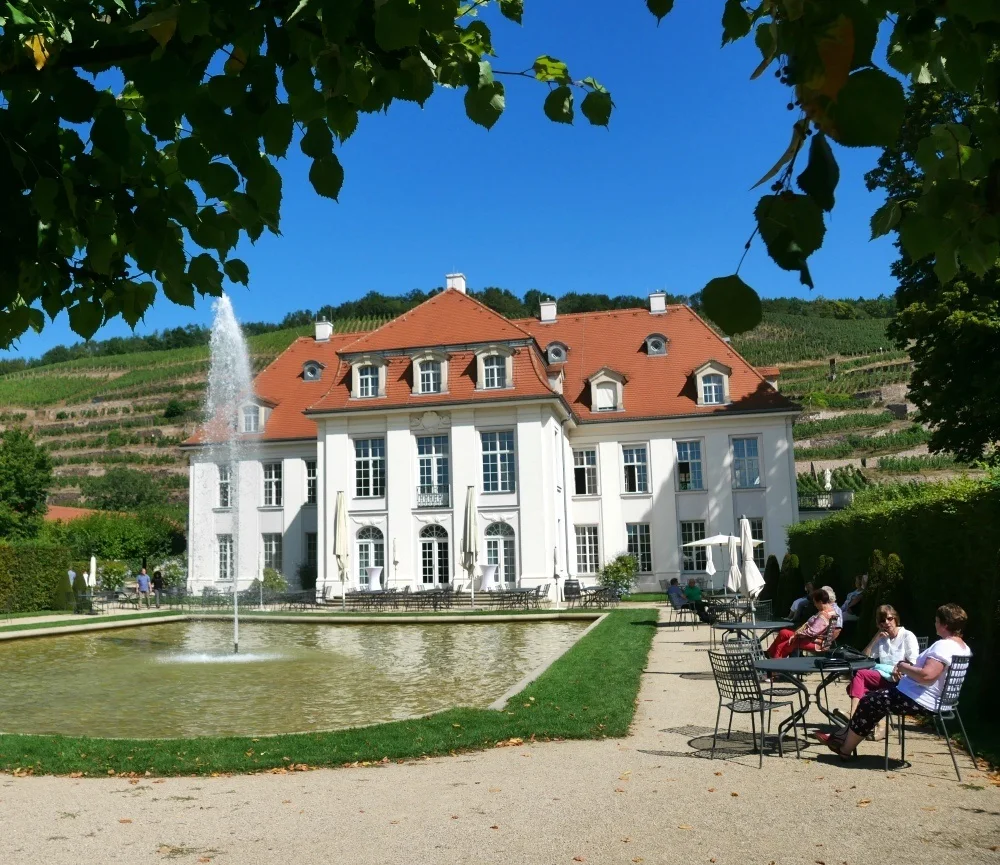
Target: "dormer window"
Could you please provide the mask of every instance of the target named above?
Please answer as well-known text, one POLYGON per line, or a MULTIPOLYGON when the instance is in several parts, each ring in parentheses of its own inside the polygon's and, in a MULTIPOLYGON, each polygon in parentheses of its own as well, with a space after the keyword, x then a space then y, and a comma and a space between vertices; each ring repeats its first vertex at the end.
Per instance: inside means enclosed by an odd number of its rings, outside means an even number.
POLYGON ((439 394, 448 392, 448 354, 440 350, 433 349, 420 351, 412 356, 413 370, 412 391, 413 395, 439 394))
POLYGON ((609 368, 605 367, 589 377, 591 393, 591 409, 595 412, 607 412, 622 411, 624 407, 623 400, 623 391, 626 380, 624 376, 609 368))
POLYGON ((256 433, 260 432, 260 408, 256 405, 244 406, 242 414, 243 418, 242 429, 243 433, 256 433))
POLYGON ((506 367, 505 358, 498 355, 491 355, 483 359, 484 371, 484 379, 483 386, 487 389, 498 389, 506 387, 506 367))
POLYGON ((425 394, 440 393, 442 389, 442 366, 440 361, 434 360, 425 360, 420 363, 420 392, 425 394))
POLYGON ((304 381, 316 381, 321 380, 322 372, 324 365, 317 361, 312 360, 304 362, 302 376, 304 381))
POLYGON ((379 392, 379 371, 378 367, 371 364, 366 364, 358 367, 358 396, 362 398, 377 397, 379 392))
POLYGON ((565 363, 567 359, 567 347, 561 343, 551 343, 546 349, 547 362, 551 365, 565 363))
POLYGON ((728 367, 715 360, 711 360, 694 370, 694 374, 698 405, 705 406, 719 406, 728 404, 730 400, 729 393, 729 381, 732 370, 728 367))
POLYGON ((385 361, 380 355, 372 355, 352 358, 351 399, 365 399, 385 396, 387 368, 385 361))
POLYGON ((667 338, 659 333, 649 335, 645 341, 646 351, 649 356, 665 356, 667 353, 667 338))

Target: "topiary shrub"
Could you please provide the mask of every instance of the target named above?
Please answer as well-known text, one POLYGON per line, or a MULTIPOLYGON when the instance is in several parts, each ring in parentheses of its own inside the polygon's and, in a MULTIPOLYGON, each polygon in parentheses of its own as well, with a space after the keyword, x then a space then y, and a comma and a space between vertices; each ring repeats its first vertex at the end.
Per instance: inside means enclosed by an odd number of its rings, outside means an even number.
POLYGON ((777 599, 780 577, 780 567, 776 556, 772 554, 767 557, 763 575, 765 585, 760 595, 760 600, 777 599))
POLYGON ((288 582, 280 572, 273 568, 264 568, 263 575, 263 586, 265 590, 277 592, 283 592, 288 590, 288 582))
POLYGON ((0 609, 15 612, 32 612, 52 608, 53 599, 61 576, 67 576, 70 554, 68 548, 32 542, 20 542, 12 544, 0 543, 0 609))
POLYGON ((793 553, 787 553, 784 557, 780 568, 777 594, 774 605, 775 613, 790 608, 793 601, 801 596, 803 581, 799 565, 799 557, 793 553))
POLYGON ((52 599, 51 609, 71 612, 75 610, 76 604, 72 586, 69 578, 68 571, 64 571, 56 584, 52 599))
POLYGON ((819 588, 825 586, 830 586, 837 593, 837 568, 833 557, 825 555, 820 555, 815 572, 811 580, 815 588, 819 588))
POLYGON ((72 586, 72 591, 74 602, 74 607, 77 612, 84 612, 88 610, 90 605, 87 598, 88 592, 88 586, 83 571, 76 571, 72 586))
POLYGON ((598 583, 603 587, 614 589, 619 597, 632 591, 638 577, 638 561, 634 555, 622 553, 606 563, 597 576, 598 583))
POLYGON ((303 563, 298 566, 297 573, 302 591, 311 591, 315 590, 317 579, 317 568, 315 564, 303 563))

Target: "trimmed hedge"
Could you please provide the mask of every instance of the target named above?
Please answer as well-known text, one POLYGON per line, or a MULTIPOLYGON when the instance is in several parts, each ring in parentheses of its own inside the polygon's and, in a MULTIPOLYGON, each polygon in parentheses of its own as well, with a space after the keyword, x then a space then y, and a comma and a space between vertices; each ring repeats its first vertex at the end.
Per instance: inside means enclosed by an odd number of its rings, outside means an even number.
POLYGON ((65 547, 26 543, 0 543, 0 610, 15 612, 34 612, 51 608, 61 582, 66 580, 71 552, 65 547))
MULTIPOLYGON (((833 584, 840 598, 846 594, 855 575, 871 570, 876 549, 884 553, 883 562, 897 554, 902 566, 902 578, 895 574, 882 585, 882 601, 895 605, 908 629, 934 640, 934 613, 942 603, 959 603, 970 616, 966 636, 974 655, 972 670, 977 682, 996 682, 1000 676, 1000 485, 963 479, 946 484, 927 484, 915 497, 899 500, 863 502, 820 521, 807 522, 789 527, 789 550, 799 558, 804 575, 816 573, 822 557, 833 553, 837 581, 833 584)), ((874 603, 865 603, 855 634, 864 644, 874 631, 874 603)), ((1000 691, 994 688, 977 688, 988 708, 1000 707, 1000 691)), ((885 565, 875 562, 877 570, 885 565)))
POLYGON ((93 514, 67 523, 57 522, 46 523, 43 533, 46 540, 69 547, 74 557, 87 560, 92 554, 100 560, 125 560, 136 571, 145 557, 152 561, 181 553, 185 547, 184 529, 170 518, 156 513, 120 514, 109 512, 93 514))

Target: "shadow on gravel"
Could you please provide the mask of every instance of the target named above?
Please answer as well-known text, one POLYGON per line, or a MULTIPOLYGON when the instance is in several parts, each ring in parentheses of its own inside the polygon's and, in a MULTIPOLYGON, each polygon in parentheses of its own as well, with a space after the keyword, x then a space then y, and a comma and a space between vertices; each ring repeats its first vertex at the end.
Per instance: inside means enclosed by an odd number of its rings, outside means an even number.
MULTIPOLYGON (((639 750, 639 752, 655 756, 671 756, 704 759, 711 759, 712 753, 713 729, 694 725, 664 729, 659 732, 676 734, 691 737, 687 743, 692 751, 639 750)), ((755 740, 749 731, 733 731, 727 739, 725 727, 721 727, 716 740, 715 759, 722 760, 757 754, 755 740)), ((765 755, 779 755, 774 735, 767 737, 765 744, 765 755)), ((787 738, 783 744, 785 756, 795 757, 794 741, 787 738)), ((800 737, 800 749, 804 750, 814 743, 805 742, 800 737)))
POLYGON ((701 681, 714 681, 714 674, 710 671, 691 671, 687 672, 667 671, 643 670, 644 674, 672 675, 685 679, 701 681))

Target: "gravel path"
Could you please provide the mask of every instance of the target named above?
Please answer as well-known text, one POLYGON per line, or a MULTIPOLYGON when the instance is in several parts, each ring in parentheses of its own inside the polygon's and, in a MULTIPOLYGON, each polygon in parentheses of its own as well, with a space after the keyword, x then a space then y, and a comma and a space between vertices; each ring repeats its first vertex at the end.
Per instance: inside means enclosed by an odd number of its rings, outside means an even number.
MULTIPOLYGON (((152 779, 0 778, 0 863, 58 863, 342 863, 346 865, 430 863, 737 863, 835 865, 876 862, 1000 863, 1000 788, 963 758, 963 786, 956 781, 942 739, 908 734, 911 767, 888 775, 879 770, 881 747, 866 743, 859 763, 839 764, 813 741, 802 759, 765 755, 763 771, 749 753, 707 760, 717 702, 706 653, 708 634, 704 628, 679 630, 663 623, 655 639, 631 737, 623 740, 530 744, 398 765, 274 775, 152 779)), ((734 734, 733 751, 750 747, 734 734)))

